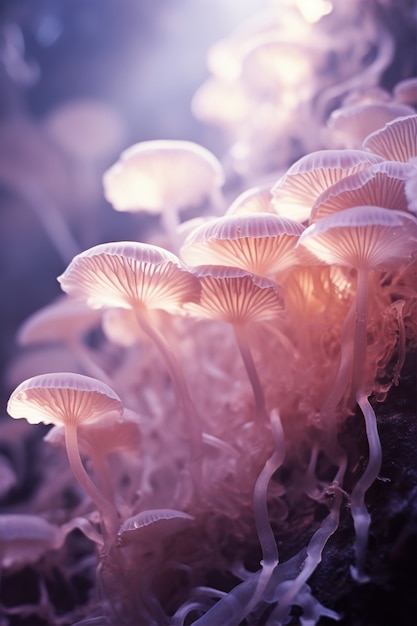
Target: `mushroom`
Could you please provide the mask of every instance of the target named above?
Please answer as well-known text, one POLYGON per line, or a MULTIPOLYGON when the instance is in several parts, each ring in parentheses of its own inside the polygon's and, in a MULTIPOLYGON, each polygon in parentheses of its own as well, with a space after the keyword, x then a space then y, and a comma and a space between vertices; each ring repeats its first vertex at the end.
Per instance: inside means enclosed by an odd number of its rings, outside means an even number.
POLYGON ((176 230, 180 222, 180 210, 196 206, 209 199, 214 207, 221 205, 220 190, 224 183, 224 172, 221 164, 211 152, 199 145, 188 141, 155 140, 137 143, 122 153, 118 162, 105 172, 103 179, 105 196, 117 211, 143 211, 161 215, 163 225, 172 242, 176 245, 176 230))
POLYGON ((365 139, 362 144, 364 149, 381 156, 386 160, 406 162, 413 158, 417 157, 417 114, 404 117, 399 117, 388 123, 382 128, 370 134, 365 139))
POLYGON ((414 110, 409 106, 392 102, 368 102, 345 106, 332 112, 327 124, 331 135, 341 147, 351 149, 360 149, 362 143, 367 136, 381 128, 387 123, 399 117, 413 114, 414 110))
POLYGON ((331 185, 344 177, 382 161, 382 157, 359 150, 321 150, 306 155, 294 163, 272 188, 273 199, 272 204, 278 215, 287 217, 300 222, 308 220, 312 206, 321 193, 331 185))
POLYGON ((411 168, 408 164, 390 161, 385 161, 371 166, 344 178, 332 185, 321 194, 313 206, 310 216, 310 224, 334 212, 356 206, 362 206, 371 205, 403 211, 408 211, 407 199, 405 193, 405 185, 410 175, 411 168))
POLYGON ((156 310, 163 310, 172 313, 181 313, 185 303, 198 301, 200 294, 200 286, 196 277, 191 274, 174 254, 157 246, 149 244, 130 242, 115 242, 95 246, 76 256, 62 275, 57 278, 63 290, 76 298, 84 300, 93 308, 121 308, 133 310, 138 324, 159 351, 166 365, 176 392, 177 399, 186 419, 187 425, 190 431, 192 455, 196 457, 201 441, 200 427, 197 422, 194 404, 177 358, 170 348, 164 336, 153 322, 152 313, 156 310))
POLYGON ((255 400, 255 412, 258 420, 262 423, 268 423, 268 415, 266 410, 264 393, 249 346, 246 335, 248 324, 258 323, 277 318, 283 310, 284 306, 283 299, 276 283, 250 273, 245 270, 233 267, 211 266, 202 266, 195 268, 194 273, 198 278, 201 286, 201 297, 198 303, 189 303, 185 306, 189 312, 198 317, 225 321, 232 324, 239 349, 248 377, 252 387, 255 400))
POLYGON ((352 331, 345 330, 342 336, 340 364, 331 393, 331 402, 325 402, 326 407, 321 413, 326 423, 334 416, 334 410, 345 394, 349 386, 364 416, 369 447, 369 457, 366 469, 354 488, 351 497, 351 508, 356 534, 355 548, 356 564, 350 571, 357 581, 369 580, 364 572, 370 517, 364 501, 366 492, 378 475, 381 462, 381 450, 375 414, 368 398, 371 392, 370 375, 367 366, 367 335, 369 278, 371 271, 396 267, 404 263, 417 248, 417 219, 410 214, 373 206, 358 206, 327 216, 308 227, 300 237, 298 245, 306 248, 316 256, 320 262, 339 265, 356 270, 357 276, 356 297, 348 318, 354 318, 352 331))
POLYGON ((273 213, 275 212, 271 204, 272 199, 271 188, 271 184, 251 188, 240 194, 232 203, 226 211, 225 215, 252 215, 260 213, 273 213))
POLYGON ((417 77, 413 77, 399 81, 394 87, 393 92, 393 97, 395 101, 403 104, 407 104, 416 107, 417 105, 417 77))
POLYGON ((110 540, 119 526, 118 515, 113 503, 106 498, 87 473, 81 460, 78 444, 77 432, 80 425, 95 422, 106 416, 120 417, 124 409, 121 400, 111 388, 98 380, 79 374, 61 372, 36 376, 22 382, 10 396, 7 406, 8 414, 14 418, 25 418, 31 424, 43 423, 65 426, 65 444, 69 462, 74 476, 79 484, 94 502, 102 515, 104 528, 110 540))
POLYGON ((94 353, 84 341, 84 337, 95 327, 99 324, 101 315, 99 311, 95 311, 82 302, 76 301, 64 295, 29 316, 17 331, 17 343, 21 346, 32 346, 38 344, 64 344, 75 355, 81 367, 85 370, 86 374, 101 380, 107 384, 111 385, 110 378, 99 364, 94 353))
POLYGON ((186 239, 180 251, 180 255, 189 266, 206 265, 224 265, 238 267, 258 275, 268 275, 283 271, 296 262, 297 258, 295 247, 298 238, 304 229, 302 225, 288 218, 266 213, 261 213, 254 215, 229 215, 218 218, 200 226, 190 233, 186 239))

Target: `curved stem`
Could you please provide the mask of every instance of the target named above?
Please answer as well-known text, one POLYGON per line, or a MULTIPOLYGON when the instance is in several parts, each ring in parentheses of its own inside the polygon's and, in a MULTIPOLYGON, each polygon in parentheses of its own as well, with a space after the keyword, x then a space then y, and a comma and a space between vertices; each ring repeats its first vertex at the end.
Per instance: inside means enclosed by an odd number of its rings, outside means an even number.
POLYGON ((368 394, 366 390, 367 384, 364 378, 366 374, 367 342, 367 321, 369 273, 368 269, 359 269, 357 282, 356 311, 354 342, 354 352, 352 390, 364 416, 369 450, 369 460, 365 471, 352 491, 351 500, 351 510, 356 534, 355 545, 356 566, 351 568, 352 577, 359 582, 365 582, 369 579, 363 572, 368 542, 370 520, 370 516, 365 503, 365 494, 378 475, 381 465, 381 447, 377 428, 376 417, 368 398, 368 394))
POLYGON ((275 568, 279 561, 278 551, 276 541, 272 529, 269 517, 267 505, 267 491, 269 483, 275 471, 280 467, 284 460, 285 454, 285 439, 280 417, 275 410, 271 416, 271 425, 274 438, 275 446, 274 452, 266 462, 255 484, 253 503, 256 528, 262 551, 262 567, 255 590, 250 600, 246 606, 242 618, 250 613, 252 609, 256 606, 262 597, 265 589, 275 568))
POLYGON ((277 610, 274 614, 275 619, 274 624, 282 626, 287 623, 288 612, 294 600, 306 582, 315 570, 322 559, 322 554, 327 542, 337 529, 339 524, 340 511, 342 499, 342 492, 339 490, 335 490, 334 499, 329 513, 318 530, 314 534, 311 539, 307 548, 307 556, 304 562, 300 573, 293 581, 288 590, 280 600, 277 610))
POLYGON ((77 424, 69 424, 65 426, 65 441, 67 454, 70 466, 75 478, 80 486, 87 494, 95 504, 99 510, 103 518, 103 524, 110 540, 115 537, 120 524, 117 512, 115 508, 100 491, 94 483, 86 471, 82 463, 79 451, 77 435, 77 424))
POLYGON ((252 387, 255 401, 255 410, 257 421, 264 424, 268 423, 268 417, 266 409, 265 398, 264 393, 248 343, 244 333, 244 326, 237 324, 233 324, 233 327, 236 339, 239 349, 250 383, 252 387))
POLYGON ((164 361, 170 375, 180 407, 185 417, 190 436, 191 456, 193 462, 201 458, 202 450, 202 432, 198 420, 198 416, 196 408, 191 398, 189 390, 180 366, 175 356, 170 349, 164 337, 151 325, 147 319, 146 314, 141 311, 137 310, 135 311, 137 322, 159 351, 164 361))
POLYGON ((356 566, 351 568, 351 573, 354 579, 360 582, 365 582, 369 580, 368 576, 364 574, 364 567, 368 543, 370 521, 370 515, 367 509, 365 501, 365 496, 366 492, 378 476, 381 467, 382 455, 380 440, 377 428, 376 416, 365 391, 361 390, 356 394, 356 398, 364 416, 369 449, 369 458, 367 466, 364 472, 353 489, 351 496, 351 511, 354 523, 356 536, 354 548, 355 548, 356 566))

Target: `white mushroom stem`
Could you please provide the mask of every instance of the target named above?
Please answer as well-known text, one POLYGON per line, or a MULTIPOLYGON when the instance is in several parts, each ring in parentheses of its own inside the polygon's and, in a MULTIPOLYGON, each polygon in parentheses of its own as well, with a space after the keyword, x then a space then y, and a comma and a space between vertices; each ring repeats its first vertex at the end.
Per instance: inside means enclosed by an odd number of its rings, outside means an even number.
POLYGON ((351 511, 356 535, 354 547, 355 551, 356 565, 350 568, 352 577, 359 582, 366 582, 370 579, 364 572, 364 568, 368 544, 369 527, 371 519, 365 503, 365 494, 377 477, 381 468, 382 454, 380 440, 377 428, 376 416, 368 399, 367 393, 362 390, 356 394, 356 399, 361 409, 365 419, 366 431, 369 448, 369 458, 367 466, 364 472, 352 491, 351 498, 351 511))
POLYGON ((99 510, 103 518, 103 525, 109 537, 115 537, 120 524, 117 512, 115 508, 100 491, 94 483, 86 471, 81 460, 78 444, 77 431, 77 424, 65 424, 65 441, 67 454, 70 466, 74 476, 80 486, 87 494, 95 504, 99 510))
POLYGON ((259 576, 256 587, 252 596, 245 608, 244 616, 248 615, 261 599, 272 574, 279 561, 278 551, 276 541, 271 527, 267 505, 267 489, 272 476, 284 461, 285 453, 285 440, 284 433, 279 415, 275 410, 271 416, 271 427, 275 446, 273 454, 266 462, 255 484, 253 503, 256 528, 262 551, 262 570, 259 576))
POLYGON ((233 324, 233 328, 240 353, 253 391, 255 403, 255 411, 257 420, 261 423, 266 424, 268 421, 268 417, 266 409, 265 396, 249 346, 248 342, 245 335, 245 326, 238 324, 233 324))
POLYGON ((354 343, 354 366, 352 388, 365 420, 366 431, 369 448, 369 459, 365 471, 352 491, 351 500, 351 512, 356 533, 355 548, 356 566, 351 568, 352 577, 359 582, 365 582, 370 579, 363 573, 367 549, 370 521, 370 516, 365 503, 365 494, 377 477, 381 466, 382 454, 375 413, 368 399, 367 385, 364 379, 364 367, 366 362, 367 340, 367 319, 369 274, 368 270, 358 269, 356 304, 356 313, 354 343))
POLYGON ((340 510, 342 499, 342 490, 335 489, 334 499, 329 512, 319 529, 315 532, 310 541, 307 548, 307 555, 300 572, 293 581, 288 590, 280 600, 278 607, 274 615, 275 619, 274 623, 278 626, 282 626, 287 623, 288 613, 293 602, 303 586, 313 573, 321 561, 323 551, 329 539, 337 529, 339 524, 340 510))
POLYGON ((171 246, 171 251, 177 254, 180 248, 182 242, 180 236, 178 232, 178 228, 181 222, 179 217, 178 210, 173 207, 167 207, 161 214, 161 224, 168 235, 171 246))
POLYGON ((201 459, 202 449, 202 432, 197 417, 197 412, 194 404, 191 398, 189 390, 183 375, 182 370, 175 356, 170 349, 166 341, 159 331, 150 324, 145 314, 140 311, 135 310, 137 322, 141 328, 147 335, 159 351, 169 372, 180 407, 183 412, 189 432, 190 437, 191 459, 193 463, 201 459))

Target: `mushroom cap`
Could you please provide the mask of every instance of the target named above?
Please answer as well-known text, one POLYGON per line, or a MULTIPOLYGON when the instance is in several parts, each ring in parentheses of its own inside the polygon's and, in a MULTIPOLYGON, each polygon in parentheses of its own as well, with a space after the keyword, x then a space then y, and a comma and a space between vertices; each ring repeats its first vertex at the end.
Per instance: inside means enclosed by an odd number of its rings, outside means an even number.
POLYGON ((117 211, 138 211, 143 210, 155 213, 159 213, 169 209, 176 210, 201 203, 206 198, 216 189, 220 188, 224 182, 224 173, 222 165, 210 151, 193 142, 169 140, 153 140, 138 143, 124 151, 117 162, 104 173, 103 180, 105 197, 117 211))
POLYGON ((306 247, 312 253, 322 262, 360 269, 390 269, 397 266, 409 258, 412 253, 417 250, 417 219, 408 213, 372 206, 357 206, 330 215, 310 225, 299 238, 297 245, 306 247))
POLYGON ((257 274, 267 274, 285 269, 296 262, 295 245, 304 228, 301 224, 290 219, 267 213, 261 213, 253 215, 228 215, 208 222, 197 228, 188 235, 180 251, 181 256, 189 266, 206 265, 222 265, 238 267, 257 274))
POLYGON ((187 513, 181 511, 170 509, 155 509, 143 511, 136 515, 125 520, 120 527, 118 534, 119 545, 122 547, 127 544, 136 543, 150 545, 155 545, 164 538, 168 536, 176 533, 188 527, 195 518, 187 513))
POLYGON ((39 342, 65 341, 73 337, 77 337, 86 332, 99 323, 101 315, 100 313, 89 308, 85 303, 73 300, 64 295, 48 305, 40 309, 31 315, 21 326, 18 331, 17 338, 18 344, 23 346, 39 342))
MULTIPOLYGON (((121 452, 125 454, 137 454, 140 449, 141 441, 141 436, 139 420, 134 413, 125 409, 122 416, 114 413, 104 415, 98 420, 80 424, 78 431, 78 441, 80 451, 87 456, 92 457, 100 455, 105 455, 115 452, 121 452)), ((56 425, 44 436, 44 441, 54 446, 65 446, 65 431, 63 426, 56 425)))
POLYGON ((195 269, 195 274, 199 278, 201 286, 201 298, 198 304, 186 304, 187 311, 198 317, 225 321, 234 324, 241 324, 267 321, 275 318, 284 310, 284 303, 281 289, 275 282, 253 274, 239 268, 216 266, 201 266, 195 269))
POLYGON ((363 148, 381 156, 386 160, 406 162, 413 158, 417 157, 417 114, 404 117, 400 117, 388 123, 382 128, 369 135, 363 142, 363 148))
POLYGON ((294 220, 302 222, 308 219, 312 206, 324 190, 344 177, 352 174, 371 165, 383 161, 382 157, 362 150, 321 150, 306 155, 294 163, 272 188, 273 199, 272 204, 278 215, 288 217, 294 220))
POLYGON ((367 102, 343 107, 332 112, 328 121, 327 125, 332 134, 337 138, 341 139, 345 147, 350 148, 355 148, 360 147, 365 138, 375 131, 382 128, 386 123, 399 117, 413 114, 414 110, 410 107, 406 105, 392 102, 367 102))
POLYGON ((396 84, 393 90, 393 96, 395 101, 402 103, 417 106, 417 77, 412 77, 401 81, 396 84))
POLYGON ((252 215, 262 213, 275 213, 275 212, 271 204, 272 198, 271 185, 265 185, 249 189, 239 195, 232 203, 226 211, 225 215, 252 215))
POLYGON ((357 206, 371 205, 403 211, 407 211, 407 199, 405 193, 405 183, 410 175, 410 166, 404 163, 389 161, 385 161, 371 166, 344 178, 331 186, 320 195, 312 209, 310 217, 310 224, 332 213, 357 206))
POLYGON ((173 253, 154 245, 135 242, 115 242, 98 245, 83 252, 75 257, 66 270, 58 279, 63 290, 75 297, 86 300, 92 308, 109 307, 113 308, 154 309, 162 309, 175 314, 180 311, 184 302, 199 300, 199 285, 196 279, 173 253))
POLYGON ((109 387, 100 381, 84 375, 65 372, 38 375, 24 381, 12 392, 7 405, 7 411, 12 418, 25 418, 30 423, 34 424, 39 423, 59 425, 78 424, 95 421, 105 416, 112 415, 118 417, 122 415, 123 405, 117 394, 109 387))

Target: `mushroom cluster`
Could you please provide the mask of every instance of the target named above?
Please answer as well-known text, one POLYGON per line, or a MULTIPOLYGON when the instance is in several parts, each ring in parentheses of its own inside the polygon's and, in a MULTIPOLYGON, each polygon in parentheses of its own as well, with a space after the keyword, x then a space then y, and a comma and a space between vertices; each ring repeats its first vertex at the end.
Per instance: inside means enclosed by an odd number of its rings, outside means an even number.
MULTIPOLYGON (((380 92, 342 104, 325 129, 328 145, 308 152, 279 173, 271 184, 222 192, 227 174, 214 154, 190 142, 150 141, 133 145, 104 176, 105 195, 117 211, 155 211, 162 214, 160 244, 132 240, 98 244, 76 255, 58 279, 65 296, 26 322, 19 335, 20 342, 43 345, 58 341, 67 351, 75 350, 74 370, 35 375, 17 385, 8 402, 9 416, 54 425, 45 438, 49 444, 65 447, 71 469, 80 489, 77 513, 68 509, 66 516, 86 520, 75 525, 97 546, 97 601, 90 618, 78 623, 174 626, 257 625, 284 626, 297 606, 302 626, 314 626, 323 617, 336 621, 342 618, 337 611, 322 605, 309 584, 331 537, 338 531, 341 516, 351 515, 353 534, 350 574, 358 584, 373 580, 367 559, 372 516, 367 507, 367 492, 380 474, 382 454, 375 401, 399 383, 406 352, 417 345, 417 229, 416 196, 417 124, 415 82, 398 84, 392 95, 380 92), (348 418, 355 413, 364 417, 362 471, 344 438, 348 418), (293 518, 308 518, 301 543, 292 554, 284 546, 293 518), (180 208, 204 205, 204 219, 181 224, 180 208)), ((232 62, 236 48, 242 65, 239 83, 267 93, 269 103, 281 83, 297 87, 295 93, 307 100, 314 85, 306 82, 311 73, 309 52, 279 37, 274 23, 268 32, 265 25, 256 33, 244 33, 210 52, 213 68, 222 57, 232 62), (283 74, 273 61, 284 51, 301 73, 283 74)), ((218 83, 232 80, 233 66, 224 64, 218 83)), ((318 73, 324 61, 323 49, 314 57, 318 73)), ((200 94, 193 105, 201 112, 200 94)))

